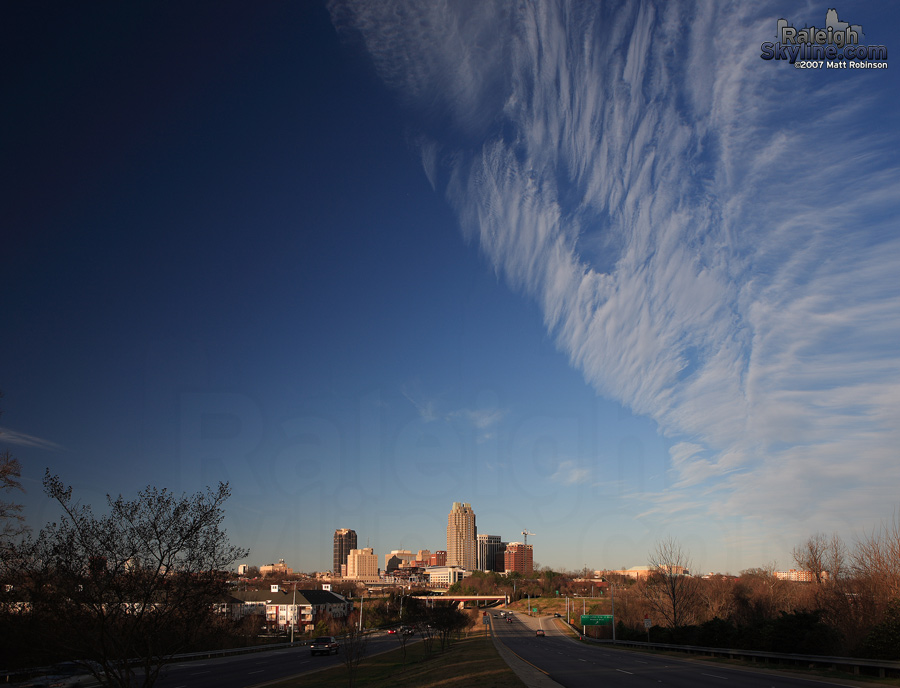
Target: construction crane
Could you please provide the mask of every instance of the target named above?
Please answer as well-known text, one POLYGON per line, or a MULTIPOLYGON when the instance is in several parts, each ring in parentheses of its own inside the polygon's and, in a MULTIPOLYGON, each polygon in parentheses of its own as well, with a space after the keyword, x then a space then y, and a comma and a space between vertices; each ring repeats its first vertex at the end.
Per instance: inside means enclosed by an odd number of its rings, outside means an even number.
POLYGON ((524 538, 524 545, 527 546, 527 539, 528 535, 536 535, 535 533, 529 532, 528 533, 527 529, 521 532, 524 538))

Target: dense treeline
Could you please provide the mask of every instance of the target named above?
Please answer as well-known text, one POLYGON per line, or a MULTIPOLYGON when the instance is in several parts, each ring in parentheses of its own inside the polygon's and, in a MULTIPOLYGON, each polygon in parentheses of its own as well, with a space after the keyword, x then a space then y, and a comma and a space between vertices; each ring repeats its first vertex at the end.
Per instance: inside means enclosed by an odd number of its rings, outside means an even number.
MULTIPOLYGON (((587 613, 610 614, 614 595, 617 639, 646 640, 645 617, 651 618, 651 639, 660 642, 804 654, 843 655, 900 661, 900 513, 850 546, 836 536, 814 535, 792 551, 797 569, 810 572, 810 582, 779 580, 773 566, 742 571, 739 576, 716 575, 705 578, 680 575, 681 568, 691 570, 690 558, 672 538, 659 543, 648 562, 657 573, 639 582, 623 576, 607 576, 610 589, 592 592, 587 613)), ((506 593, 514 600, 526 597, 587 596, 589 583, 573 573, 564 574, 543 570, 525 579, 477 573, 458 584, 454 591, 473 594, 506 593)))

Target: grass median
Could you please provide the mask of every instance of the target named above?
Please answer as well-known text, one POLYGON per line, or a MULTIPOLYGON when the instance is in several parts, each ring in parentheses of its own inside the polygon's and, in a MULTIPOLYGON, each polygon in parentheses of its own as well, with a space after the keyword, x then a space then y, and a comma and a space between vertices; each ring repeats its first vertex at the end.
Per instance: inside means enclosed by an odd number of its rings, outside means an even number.
MULTIPOLYGON (((441 653, 437 641, 431 653, 426 652, 423 641, 410 642, 406 648, 406 658, 400 649, 363 659, 355 673, 352 684, 356 688, 393 688, 399 684, 407 688, 462 688, 477 685, 481 688, 523 688, 524 684, 507 665, 497 652, 490 637, 482 634, 453 641, 449 648, 441 653)), ((269 684, 270 688, 330 688, 349 684, 346 666, 335 667, 277 683, 269 684)))

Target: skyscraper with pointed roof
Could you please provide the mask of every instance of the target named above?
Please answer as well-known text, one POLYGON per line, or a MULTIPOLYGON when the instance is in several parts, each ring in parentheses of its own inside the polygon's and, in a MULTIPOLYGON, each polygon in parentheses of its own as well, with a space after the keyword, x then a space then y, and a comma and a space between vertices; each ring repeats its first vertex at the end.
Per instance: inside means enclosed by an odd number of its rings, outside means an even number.
POLYGON ((477 551, 476 544, 477 531, 475 514, 469 503, 454 502, 451 511, 448 516, 447 537, 447 566, 458 566, 468 570, 474 570, 476 566, 477 551))

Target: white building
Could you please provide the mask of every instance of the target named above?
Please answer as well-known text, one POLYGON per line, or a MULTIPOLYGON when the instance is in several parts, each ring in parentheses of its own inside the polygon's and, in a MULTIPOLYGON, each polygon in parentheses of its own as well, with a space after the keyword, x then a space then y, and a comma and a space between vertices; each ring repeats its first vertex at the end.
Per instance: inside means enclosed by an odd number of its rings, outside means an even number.
POLYGON ((471 575, 471 571, 466 570, 459 567, 451 566, 445 566, 443 567, 430 567, 425 570, 428 580, 430 586, 439 587, 448 587, 461 580, 471 575))
POLYGON ((327 618, 344 618, 351 612, 351 605, 347 599, 336 593, 320 590, 303 590, 274 585, 267 591, 242 591, 233 593, 230 600, 222 604, 220 611, 231 614, 233 618, 238 619, 254 614, 265 617, 268 628, 286 630, 292 627, 299 631, 312 630, 317 620, 327 618))
POLYGON ((374 553, 373 548, 351 549, 347 559, 347 573, 346 578, 365 582, 377 582, 379 579, 378 558, 374 553))

